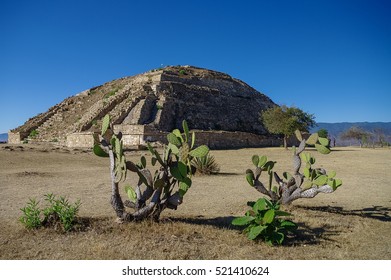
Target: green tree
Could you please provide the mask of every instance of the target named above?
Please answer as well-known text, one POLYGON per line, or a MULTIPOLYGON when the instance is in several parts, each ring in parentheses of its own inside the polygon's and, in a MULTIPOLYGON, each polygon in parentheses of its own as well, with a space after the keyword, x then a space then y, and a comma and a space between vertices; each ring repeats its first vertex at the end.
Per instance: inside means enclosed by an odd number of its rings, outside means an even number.
POLYGON ((294 134, 296 130, 304 132, 308 132, 308 130, 316 124, 314 120, 315 119, 314 115, 305 112, 298 108, 294 107, 288 107, 284 105, 282 106, 277 106, 261 112, 261 120, 269 132, 275 134, 284 134, 284 146, 287 150, 287 142, 288 138, 294 134))
POLYGON ((317 132, 319 136, 320 137, 324 138, 328 138, 328 132, 327 130, 322 128, 323 129, 321 129, 317 132))

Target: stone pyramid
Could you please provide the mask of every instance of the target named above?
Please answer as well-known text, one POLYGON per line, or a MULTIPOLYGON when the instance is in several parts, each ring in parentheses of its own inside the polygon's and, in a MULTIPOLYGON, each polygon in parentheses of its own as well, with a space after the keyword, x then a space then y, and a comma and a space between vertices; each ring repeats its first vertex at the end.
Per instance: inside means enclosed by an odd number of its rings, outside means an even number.
POLYGON ((93 135, 99 131, 101 121, 106 114, 110 115, 116 130, 124 132, 124 145, 131 146, 143 145, 147 141, 158 141, 165 142, 164 134, 176 128, 181 128, 182 120, 187 120, 190 129, 198 131, 198 142, 209 144, 213 148, 233 148, 253 146, 279 145, 279 141, 267 133, 258 116, 261 111, 276 105, 272 100, 245 83, 226 74, 220 72, 189 66, 170 66, 160 69, 153 70, 135 76, 118 79, 90 89, 68 98, 51 108, 46 112, 29 119, 25 124, 9 132, 9 143, 34 142, 47 142, 74 147, 92 147, 94 139, 93 135))

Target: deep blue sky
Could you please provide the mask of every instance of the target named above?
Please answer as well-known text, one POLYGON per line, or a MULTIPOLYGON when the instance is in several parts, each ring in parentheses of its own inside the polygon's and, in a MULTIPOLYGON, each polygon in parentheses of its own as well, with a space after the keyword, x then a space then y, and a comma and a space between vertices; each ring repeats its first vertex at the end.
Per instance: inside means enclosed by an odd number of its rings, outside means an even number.
POLYGON ((296 106, 315 115, 318 122, 368 121, 391 121, 391 1, 362 0, 288 1, 269 0, 249 1, 213 1, 209 0, 185 1, 73 1, 44 1, 0 0, 0 132, 5 132, 22 124, 28 119, 68 97, 86 89, 120 77, 138 74, 163 65, 192 65, 225 72, 244 81, 253 87, 269 96, 273 101, 281 105, 296 106))

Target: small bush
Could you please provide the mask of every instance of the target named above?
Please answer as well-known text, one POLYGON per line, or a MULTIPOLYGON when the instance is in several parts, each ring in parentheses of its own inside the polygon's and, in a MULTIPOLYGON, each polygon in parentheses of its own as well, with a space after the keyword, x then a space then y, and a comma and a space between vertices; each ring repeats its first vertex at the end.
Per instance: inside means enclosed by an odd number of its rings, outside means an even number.
POLYGON ((120 89, 121 88, 117 87, 113 89, 108 93, 104 95, 104 99, 108 99, 110 97, 115 95, 120 89))
POLYGON ((48 207, 44 209, 43 214, 44 212, 44 216, 43 225, 51 225, 56 226, 59 222, 63 227, 66 232, 67 231, 71 230, 76 220, 76 216, 78 212, 80 205, 80 200, 73 204, 70 204, 68 200, 64 197, 57 198, 52 194, 45 195, 45 200, 48 204, 48 207))
POLYGON ((290 216, 290 213, 279 210, 280 206, 278 203, 273 203, 265 198, 261 198, 256 202, 247 202, 251 209, 246 212, 245 216, 236 218, 232 221, 232 225, 245 226, 244 233, 246 233, 249 240, 263 239, 267 243, 270 245, 278 244, 278 245, 282 244, 286 234, 296 229, 297 225, 291 221, 279 218, 282 216, 290 216))
POLYGON ((34 137, 38 136, 39 132, 38 131, 34 129, 34 130, 31 131, 29 135, 30 138, 36 138, 34 137))
POLYGON ((178 71, 180 75, 187 75, 187 72, 183 69, 181 69, 178 71))
POLYGON ((52 194, 48 194, 43 197, 47 204, 44 209, 40 209, 37 204, 40 204, 33 199, 30 199, 26 206, 27 207, 22 208, 23 216, 20 217, 19 221, 24 224, 27 229, 36 229, 43 226, 48 227, 53 227, 57 230, 60 226, 64 231, 68 231, 72 230, 76 222, 77 215, 81 203, 78 201, 72 204, 66 198, 62 196, 58 198, 52 194))
POLYGON ((30 198, 28 203, 27 203, 26 207, 22 208, 21 211, 23 212, 23 216, 20 217, 19 220, 22 224, 24 224, 27 229, 35 229, 41 227, 42 225, 41 218, 40 220, 41 211, 38 206, 39 203, 34 199, 30 198))
POLYGON ((196 172, 200 174, 205 175, 217 174, 220 170, 220 168, 213 155, 209 154, 207 154, 207 156, 200 158, 194 158, 192 162, 192 165, 196 168, 196 172))

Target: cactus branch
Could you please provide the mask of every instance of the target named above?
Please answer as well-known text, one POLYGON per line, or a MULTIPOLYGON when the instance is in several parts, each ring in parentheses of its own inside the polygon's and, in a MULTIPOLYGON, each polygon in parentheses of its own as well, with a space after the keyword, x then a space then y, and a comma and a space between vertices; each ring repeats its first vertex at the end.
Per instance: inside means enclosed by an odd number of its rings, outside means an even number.
POLYGON ((266 189, 266 188, 263 184, 263 183, 258 180, 255 180, 254 184, 254 188, 258 191, 270 197, 274 200, 278 200, 277 194, 271 190, 266 189))
POLYGON ((300 144, 298 148, 294 148, 293 161, 293 175, 284 171, 285 182, 276 172, 272 171, 273 165, 269 165, 268 172, 269 176, 268 189, 259 179, 261 174, 261 170, 266 170, 266 157, 263 155, 264 161, 260 162, 260 158, 256 154, 252 158, 252 162, 256 167, 255 172, 249 169, 246 172, 246 179, 250 185, 263 194, 270 197, 274 202, 278 202, 282 204, 290 204, 291 202, 300 198, 312 198, 321 193, 333 193, 343 182, 339 179, 334 179, 335 171, 331 171, 329 176, 324 168, 313 168, 312 166, 315 162, 315 158, 312 157, 310 153, 303 153, 306 147, 307 142, 312 145, 317 145, 322 147, 316 149, 323 154, 327 154, 331 151, 324 145, 328 144, 327 139, 319 138, 316 133, 311 135, 307 140, 302 138, 302 134, 299 132, 295 134, 299 137, 300 144), (279 187, 271 187, 272 174, 279 187), (302 174, 300 171, 302 165, 302 161, 306 162, 302 174))
POLYGON ((309 189, 303 190, 301 188, 297 188, 292 194, 283 198, 282 203, 283 204, 290 204, 291 202, 300 198, 312 198, 319 194, 320 193, 330 193, 334 192, 333 188, 331 186, 327 185, 322 185, 324 186, 317 187, 313 187, 309 189))
POLYGON ((151 200, 148 205, 145 206, 139 210, 129 215, 126 215, 126 220, 131 221, 135 220, 136 221, 142 220, 149 216, 153 211, 155 206, 159 203, 160 199, 160 195, 161 195, 162 190, 161 188, 156 190, 155 191, 151 200))

